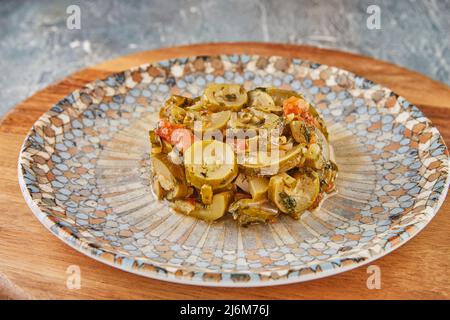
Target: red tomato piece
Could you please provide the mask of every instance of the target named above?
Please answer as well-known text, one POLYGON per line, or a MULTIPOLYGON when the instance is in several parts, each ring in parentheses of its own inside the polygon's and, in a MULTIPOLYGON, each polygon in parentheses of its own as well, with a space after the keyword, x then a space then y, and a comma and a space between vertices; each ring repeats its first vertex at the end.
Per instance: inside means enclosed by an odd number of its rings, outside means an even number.
POLYGON ((172 124, 168 121, 164 119, 161 119, 158 124, 158 128, 156 130, 155 128, 155 133, 161 137, 163 139, 169 142, 170 142, 172 133, 175 129, 180 128, 183 126, 179 125, 172 124))
POLYGON ((184 152, 186 150, 191 146, 194 141, 194 136, 191 130, 184 128, 178 128, 174 130, 171 132, 170 143, 176 147, 180 150, 184 152))
POLYGON ((298 97, 293 96, 283 101, 283 110, 285 118, 290 114, 294 114, 296 119, 300 120, 304 120, 307 124, 318 126, 318 123, 314 116, 309 113, 309 105, 307 101, 303 99, 298 97))

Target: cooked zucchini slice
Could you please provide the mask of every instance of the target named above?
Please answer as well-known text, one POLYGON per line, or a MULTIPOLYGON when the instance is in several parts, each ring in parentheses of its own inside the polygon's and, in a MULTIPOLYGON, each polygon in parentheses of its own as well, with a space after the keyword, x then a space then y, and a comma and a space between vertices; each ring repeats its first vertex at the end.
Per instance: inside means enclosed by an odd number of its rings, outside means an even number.
POLYGON ((213 195, 213 191, 211 186, 207 184, 206 184, 202 186, 200 190, 201 197, 203 204, 210 204, 212 203, 213 195))
POLYGON ((308 167, 319 170, 322 169, 324 163, 324 159, 322 153, 322 149, 320 145, 316 143, 312 143, 314 144, 309 145, 307 152, 305 154, 305 163, 308 167))
POLYGON ((328 161, 319 172, 321 191, 323 191, 327 193, 329 193, 335 190, 335 183, 334 183, 337 176, 338 170, 338 168, 336 164, 332 161, 328 161))
POLYGON ((271 177, 268 189, 268 197, 282 212, 290 215, 295 218, 299 218, 299 216, 313 204, 320 191, 320 183, 318 175, 314 171, 308 170, 296 173, 293 177, 285 173, 284 173, 271 177), (295 179, 295 183, 293 183, 291 178, 295 179))
POLYGON ((291 134, 294 139, 297 143, 304 144, 309 144, 313 141, 316 141, 317 139, 315 135, 315 131, 316 131, 314 127, 307 124, 304 121, 300 120, 293 120, 289 125, 291 132, 291 134))
POLYGON ((202 131, 205 132, 209 132, 217 130, 221 130, 225 128, 231 116, 231 111, 226 110, 228 111, 222 111, 214 113, 212 113, 204 117, 202 121, 202 131))
POLYGON ((213 196, 211 203, 207 205, 201 204, 197 202, 188 200, 176 200, 171 206, 174 210, 180 213, 197 218, 203 220, 208 221, 212 221, 216 220, 220 218, 228 211, 229 205, 232 199, 232 192, 227 191, 219 193, 213 196))
POLYGON ((239 110, 246 104, 248 99, 247 94, 243 86, 235 84, 214 84, 207 85, 202 99, 207 108, 208 109, 214 111, 228 110, 235 111, 239 110))
POLYGON ((281 132, 284 126, 283 118, 276 115, 272 113, 264 112, 254 107, 252 107, 243 109, 239 112, 233 114, 227 126, 231 129, 253 129, 257 131, 264 129, 268 131, 273 130, 279 130, 281 132))
POLYGON ((201 140, 195 142, 185 151, 184 158, 184 163, 187 180, 190 184, 199 189, 205 184, 207 184, 211 186, 213 190, 225 187, 235 179, 238 173, 238 169, 236 159, 233 151, 230 145, 214 140, 201 140))
POLYGON ((299 144, 294 147, 283 154, 262 151, 258 151, 249 155, 247 155, 240 167, 245 174, 252 176, 270 176, 278 173, 285 172, 295 167, 302 162, 305 150, 304 146, 299 144))
POLYGON ((273 87, 265 88, 265 92, 271 96, 276 106, 282 106, 284 101, 285 100, 291 97, 301 98, 310 115, 314 117, 317 121, 317 125, 325 137, 328 138, 328 134, 324 120, 320 116, 316 109, 300 94, 294 91, 275 88, 273 87))
POLYGON ((234 219, 238 221, 239 225, 246 226, 253 223, 262 223, 274 221, 279 213, 278 209, 266 199, 259 200, 249 199, 242 199, 235 202, 231 205, 229 210, 232 214, 234 219))
POLYGON ((269 88, 265 88, 265 91, 273 100, 276 106, 282 106, 284 101, 285 100, 293 96, 296 97, 303 98, 302 95, 301 95, 294 91, 290 90, 281 89, 273 87, 267 87, 269 88))
POLYGON ((161 118, 167 118, 171 117, 172 110, 174 107, 178 109, 182 109, 191 105, 194 103, 194 99, 189 98, 187 97, 176 95, 171 95, 166 101, 164 105, 160 110, 159 114, 161 118))
MULTIPOLYGON (((182 167, 171 162, 167 156, 163 154, 156 154, 151 157, 152 165, 152 170, 153 180, 154 185, 158 188, 162 188, 166 197, 169 199, 173 199, 185 197, 189 194, 189 188, 186 182, 185 175, 182 167)), ((161 194, 161 190, 156 189, 155 193, 157 196, 161 194)))
POLYGON ((271 113, 275 113, 279 115, 284 111, 280 105, 277 106, 271 96, 263 90, 259 89, 255 89, 248 92, 249 102, 249 107, 253 107, 264 112, 271 113))

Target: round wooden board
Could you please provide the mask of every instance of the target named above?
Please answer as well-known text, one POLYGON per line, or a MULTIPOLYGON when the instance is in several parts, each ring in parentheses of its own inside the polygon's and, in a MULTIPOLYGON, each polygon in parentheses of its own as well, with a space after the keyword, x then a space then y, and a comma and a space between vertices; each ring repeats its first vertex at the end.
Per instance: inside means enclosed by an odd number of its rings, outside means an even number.
POLYGON ((35 94, 9 112, 0 123, 0 229, 0 298, 77 299, 301 299, 364 299, 383 298, 396 299, 419 298, 450 298, 450 206, 450 202, 446 201, 435 218, 420 234, 398 250, 374 262, 381 269, 381 289, 368 289, 367 282, 369 275, 365 266, 336 276, 303 283, 271 287, 251 288, 221 288, 188 286, 149 279, 131 274, 105 265, 81 254, 57 239, 40 224, 24 201, 18 184, 17 173, 17 160, 21 145, 28 131, 38 117, 64 96, 89 82, 140 64, 182 56, 241 53, 267 55, 279 55, 310 60, 346 69, 390 88, 421 108, 439 129, 445 140, 450 141, 450 87, 422 75, 388 63, 353 54, 304 46, 257 43, 220 43, 177 47, 137 53, 100 64, 83 70, 35 94), (73 265, 79 266, 81 273, 81 289, 67 289, 68 268, 73 265))

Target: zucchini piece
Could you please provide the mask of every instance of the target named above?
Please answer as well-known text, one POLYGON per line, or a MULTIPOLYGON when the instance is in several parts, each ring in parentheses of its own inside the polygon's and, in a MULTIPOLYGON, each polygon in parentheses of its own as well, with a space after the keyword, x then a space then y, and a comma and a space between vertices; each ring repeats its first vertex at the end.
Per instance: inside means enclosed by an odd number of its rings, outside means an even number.
POLYGON ((173 107, 184 108, 189 106, 193 104, 194 103, 194 99, 178 95, 172 95, 165 101, 164 105, 160 110, 159 114, 160 118, 168 118, 171 116, 171 112, 173 107))
POLYGON ((314 143, 310 145, 306 153, 305 154, 305 165, 314 169, 318 170, 322 169, 322 168, 324 164, 324 159, 322 155, 322 149, 319 145, 319 144, 314 143))
POLYGON ((294 120, 289 124, 292 136, 297 143, 303 144, 307 145, 311 143, 311 141, 317 141, 317 138, 313 135, 315 135, 315 128, 312 126, 307 125, 304 121, 300 120, 294 120))
POLYGON ((293 96, 298 98, 302 98, 304 97, 300 94, 292 90, 278 89, 280 88, 271 87, 267 87, 269 88, 265 88, 265 92, 270 95, 274 102, 276 106, 282 106, 284 101, 285 100, 293 96))
POLYGON ((263 151, 259 151, 254 154, 247 155, 240 167, 244 174, 252 176, 271 176, 275 174, 287 171, 295 167, 302 162, 304 153, 304 146, 299 144, 281 155, 277 153, 268 155, 269 154, 263 151))
POLYGON ((230 119, 231 115, 231 111, 226 110, 228 111, 222 111, 214 113, 212 113, 204 117, 202 121, 202 132, 208 132, 225 129, 224 128, 228 125, 227 124, 230 119))
POLYGON ((320 182, 321 191, 328 193, 330 193, 335 190, 335 183, 334 183, 337 176, 338 170, 338 168, 336 164, 332 161, 328 161, 319 172, 320 182))
POLYGON ((237 111, 241 109, 247 102, 248 98, 247 94, 243 86, 235 84, 215 84, 215 83, 207 86, 204 92, 202 99, 207 108, 212 111, 219 111, 226 110, 237 111))
POLYGON ((266 199, 259 200, 249 199, 242 199, 235 202, 231 205, 229 210, 232 214, 234 219, 238 221, 239 225, 246 226, 250 224, 259 223, 264 223, 271 222, 275 220, 279 213, 278 209, 274 206, 266 199))
POLYGON ((152 185, 152 190, 156 198, 159 200, 163 199, 164 195, 165 195, 165 191, 164 190, 161 186, 158 179, 154 179, 152 185))
POLYGON ((184 158, 184 163, 187 180, 191 185, 199 189, 205 184, 210 185, 214 191, 215 190, 226 187, 229 184, 235 179, 238 173, 238 169, 235 155, 230 145, 214 140, 200 140, 195 142, 185 151, 184 158))
POLYGON ((279 115, 281 115, 283 111, 282 107, 279 105, 277 106, 271 96, 263 90, 259 89, 255 89, 248 92, 249 102, 249 107, 253 107, 264 112, 271 113, 275 113, 279 115))
POLYGON ((206 184, 205 184, 201 187, 200 191, 202 202, 207 205, 212 203, 213 195, 213 191, 211 186, 206 184))
POLYGON ((227 191, 219 193, 213 196, 211 204, 207 205, 204 205, 197 202, 186 200, 176 200, 171 206, 174 210, 180 213, 197 218, 202 220, 209 221, 213 221, 218 219, 225 215, 226 212, 228 211, 229 205, 232 199, 232 192, 227 191))
POLYGON ((261 129, 264 129, 268 131, 273 130, 279 130, 281 133, 284 127, 284 123, 283 118, 273 113, 264 112, 258 109, 253 107, 249 107, 244 109, 239 112, 232 115, 230 120, 228 124, 228 128, 232 130, 237 129, 253 129, 257 131, 261 129))
POLYGON ((242 174, 239 174, 234 182, 237 186, 245 192, 248 193, 250 193, 250 189, 249 184, 248 177, 241 173, 242 174))
POLYGON ((319 114, 315 108, 305 99, 303 95, 291 90, 287 90, 271 87, 265 89, 265 92, 269 94, 272 98, 274 102, 277 106, 282 106, 284 101, 285 100, 291 97, 301 98, 307 106, 309 114, 313 116, 317 121, 318 127, 326 138, 328 138, 328 133, 323 118, 319 114))
POLYGON ((274 176, 270 179, 268 190, 268 198, 278 207, 281 212, 288 214, 297 219, 299 218, 302 213, 313 205, 316 198, 319 194, 320 188, 319 176, 313 170, 306 170, 297 173, 292 177, 285 173, 274 176), (295 179, 296 181, 295 185, 285 182, 291 180, 291 178, 295 179))
POLYGON ((156 188, 154 191, 155 195, 161 194, 157 188, 161 187, 164 191, 165 195, 168 199, 173 199, 186 197, 189 193, 189 188, 186 181, 184 172, 182 167, 173 163, 168 159, 167 155, 162 154, 158 154, 151 157, 152 165, 153 184, 156 188))
POLYGON ((253 199, 256 200, 266 199, 267 198, 267 194, 269 182, 269 178, 259 177, 249 177, 248 179, 249 191, 252 196, 253 199))
POLYGON ((162 152, 163 150, 163 144, 161 140, 162 140, 155 132, 154 130, 150 130, 149 133, 149 138, 151 145, 151 153, 154 154, 158 154, 162 152))

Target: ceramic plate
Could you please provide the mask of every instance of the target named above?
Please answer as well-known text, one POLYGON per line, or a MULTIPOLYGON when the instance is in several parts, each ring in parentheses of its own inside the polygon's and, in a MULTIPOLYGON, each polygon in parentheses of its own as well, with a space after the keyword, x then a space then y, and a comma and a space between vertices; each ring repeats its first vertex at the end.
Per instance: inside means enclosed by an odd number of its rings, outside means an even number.
POLYGON ((257 286, 297 282, 323 277, 351 269, 374 260, 397 248, 419 232, 433 217, 444 200, 448 187, 448 151, 440 134, 419 109, 388 89, 341 69, 311 62, 272 56, 225 55, 176 59, 140 66, 92 83, 68 96, 53 107, 37 121, 25 141, 19 158, 19 179, 25 199, 38 219, 59 238, 74 248, 95 259, 124 270, 157 279, 190 284, 221 286, 257 286), (148 129, 156 124, 158 108, 170 93, 196 96, 211 82, 243 83, 247 89, 259 86, 273 86, 300 91, 313 103, 326 121, 340 171, 337 181, 337 194, 326 199, 319 210, 305 213, 298 222, 285 216, 272 224, 240 228, 230 217, 212 224, 170 212, 166 203, 155 201, 149 183, 150 167, 148 129))

